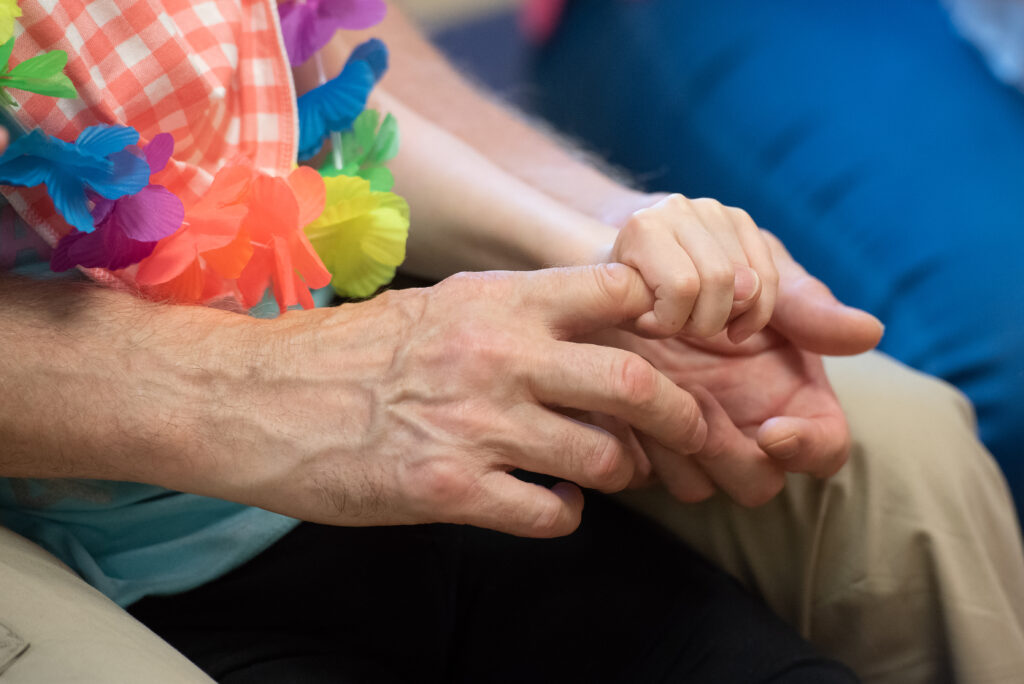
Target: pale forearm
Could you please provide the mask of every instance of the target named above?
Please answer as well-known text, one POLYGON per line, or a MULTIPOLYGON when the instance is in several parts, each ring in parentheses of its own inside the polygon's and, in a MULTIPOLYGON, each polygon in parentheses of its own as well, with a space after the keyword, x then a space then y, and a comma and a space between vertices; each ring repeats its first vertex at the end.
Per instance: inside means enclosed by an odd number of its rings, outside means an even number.
MULTIPOLYGON (((401 151, 391 165, 397 179, 396 190, 408 199, 414 216, 404 271, 437 279, 459 270, 532 269, 546 266, 591 263, 605 259, 617 234, 612 225, 652 201, 579 162, 548 138, 475 92, 396 10, 391 18, 372 32, 389 42, 392 66, 371 99, 371 106, 396 114, 403 132, 401 151)), ((320 54, 328 77, 339 73, 352 47, 365 36, 338 35, 320 54)), ((314 60, 295 70, 299 92, 315 86, 318 75, 314 60)))
POLYGON ((391 47, 391 67, 384 86, 408 107, 455 135, 512 174, 563 203, 599 220, 618 225, 631 213, 652 203, 648 196, 610 178, 569 147, 562 145, 510 109, 491 99, 457 72, 394 5, 390 3, 390 11, 385 21, 364 36, 377 35, 391 47))
POLYGON ((402 270, 424 276, 439 278, 461 270, 534 269, 546 266, 591 263, 614 241, 615 231, 563 204, 501 168, 466 143, 383 92, 376 97, 381 108, 395 113, 401 122, 404 136, 402 150, 391 166, 397 179, 395 190, 407 198, 413 211, 414 229, 410 232, 408 258, 402 270))

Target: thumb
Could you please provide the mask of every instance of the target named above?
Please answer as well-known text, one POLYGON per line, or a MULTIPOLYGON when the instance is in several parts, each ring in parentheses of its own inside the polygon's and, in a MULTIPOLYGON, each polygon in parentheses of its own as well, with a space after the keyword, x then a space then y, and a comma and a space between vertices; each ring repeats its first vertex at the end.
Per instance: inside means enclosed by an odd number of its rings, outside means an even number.
POLYGON ((877 346, 884 330, 883 324, 871 314, 845 305, 837 300, 826 285, 809 274, 798 264, 775 236, 765 232, 780 276, 777 302, 771 323, 772 327, 802 349, 823 355, 853 355, 865 352, 877 346))
POLYGON ((570 338, 617 326, 633 319, 652 309, 654 298, 638 272, 629 266, 613 263, 569 268, 548 269, 531 272, 520 292, 522 300, 533 310, 539 312, 543 320, 548 326, 570 338))

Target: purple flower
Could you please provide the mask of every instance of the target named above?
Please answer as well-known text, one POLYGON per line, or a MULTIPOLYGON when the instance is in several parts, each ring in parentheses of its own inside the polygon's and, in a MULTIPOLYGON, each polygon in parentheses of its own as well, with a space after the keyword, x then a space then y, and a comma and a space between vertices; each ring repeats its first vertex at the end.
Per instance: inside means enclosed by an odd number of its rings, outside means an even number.
POLYGON ((0 183, 29 188, 44 183, 57 211, 73 226, 82 232, 92 232, 94 228, 87 191, 106 199, 112 200, 136 193, 148 183, 150 168, 146 161, 127 149, 138 142, 138 133, 130 127, 101 125, 85 128, 74 144, 50 137, 37 128, 13 141, 0 159, 0 183))
POLYGON ((386 14, 386 6, 384 0, 294 0, 290 2, 280 2, 278 6, 283 37, 290 62, 294 67, 304 63, 325 45, 339 29, 360 30, 368 28, 380 22, 386 14))
MULTIPOLYGON (((113 270, 124 268, 140 261, 150 254, 159 240, 175 232, 183 224, 184 208, 179 198, 162 186, 150 184, 135 194, 112 200, 90 192, 89 198, 94 204, 91 212, 96 228, 92 233, 74 232, 62 238, 55 249, 51 259, 51 270, 59 272, 76 266, 105 268, 113 270)), ((174 144, 173 137, 165 133, 156 136, 144 149, 143 156, 154 174, 163 169, 171 156, 174 144)))

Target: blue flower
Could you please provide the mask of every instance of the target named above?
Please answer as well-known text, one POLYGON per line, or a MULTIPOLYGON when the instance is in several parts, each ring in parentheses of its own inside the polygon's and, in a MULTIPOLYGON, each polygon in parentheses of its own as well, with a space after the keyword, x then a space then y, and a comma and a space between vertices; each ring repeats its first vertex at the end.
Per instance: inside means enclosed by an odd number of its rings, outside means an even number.
POLYGON ((341 74, 335 78, 298 98, 298 105, 300 136, 298 159, 303 160, 316 156, 326 139, 332 132, 341 132, 350 128, 356 118, 364 109, 370 92, 387 68, 388 56, 386 48, 380 40, 372 39, 354 49, 341 74))
POLYGON ((139 134, 130 127, 99 125, 86 128, 73 144, 48 136, 37 128, 13 141, 0 159, 0 184, 28 187, 44 184, 58 212, 79 231, 90 233, 95 228, 86 191, 90 190, 104 198, 112 200, 137 193, 149 183, 150 166, 138 153, 126 149, 138 143, 139 134))

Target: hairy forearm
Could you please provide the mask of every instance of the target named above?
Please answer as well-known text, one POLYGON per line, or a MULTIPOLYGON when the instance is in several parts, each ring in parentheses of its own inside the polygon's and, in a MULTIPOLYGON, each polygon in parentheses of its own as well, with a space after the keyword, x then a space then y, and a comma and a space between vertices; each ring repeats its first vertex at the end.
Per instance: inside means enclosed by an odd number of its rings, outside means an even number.
POLYGON ((203 477, 211 434, 204 414, 218 399, 214 379, 220 374, 236 372, 230 368, 231 349, 222 345, 245 319, 241 316, 197 307, 171 307, 144 302, 127 293, 111 291, 88 283, 40 282, 0 275, 0 389, 3 407, 0 413, 0 475, 11 477, 73 477, 130 480, 189 489, 190 479, 203 477))
POLYGON ((388 16, 383 23, 365 34, 381 37, 391 47, 391 68, 384 85, 394 96, 426 118, 457 136, 507 171, 563 203, 599 220, 616 225, 621 224, 630 213, 652 203, 648 196, 614 180, 594 166, 585 156, 562 144, 514 111, 491 98, 457 72, 392 3, 388 16))
MULTIPOLYGON (((606 259, 617 234, 613 226, 653 200, 615 182, 583 162, 469 85, 394 7, 388 20, 372 30, 390 45, 391 67, 371 99, 371 106, 396 114, 403 132, 401 151, 391 165, 397 179, 396 190, 408 199, 414 216, 404 271, 437 279, 461 270, 532 269, 548 266, 590 263, 606 259)), ((370 35, 339 34, 320 54, 328 77, 339 72, 354 44, 370 35)), ((300 92, 317 85, 317 69, 313 60, 296 70, 296 82, 300 92)))
POLYGON ((547 266, 591 263, 613 243, 616 233, 607 226, 564 205, 493 163, 477 150, 383 92, 376 97, 382 109, 396 113, 405 132, 402 150, 391 166, 397 179, 395 190, 407 198, 413 211, 414 228, 410 233, 407 260, 402 270, 422 276, 440 278, 461 270, 534 269, 547 266))
MULTIPOLYGON (((402 142, 399 154, 390 165, 396 177, 396 191, 408 200, 414 217, 403 271, 437 280, 456 272, 470 270, 523 270, 555 265, 575 265, 593 262, 609 251, 616 234, 612 228, 562 202, 503 167, 474 144, 425 115, 390 88, 390 73, 375 91, 369 105, 397 116, 402 130, 402 142)), ((352 47, 351 36, 340 35, 320 53, 326 74, 339 73, 352 47)), ((296 82, 300 92, 316 85, 318 69, 312 60, 296 70, 296 82)), ((397 56, 403 49, 391 50, 397 56)))

